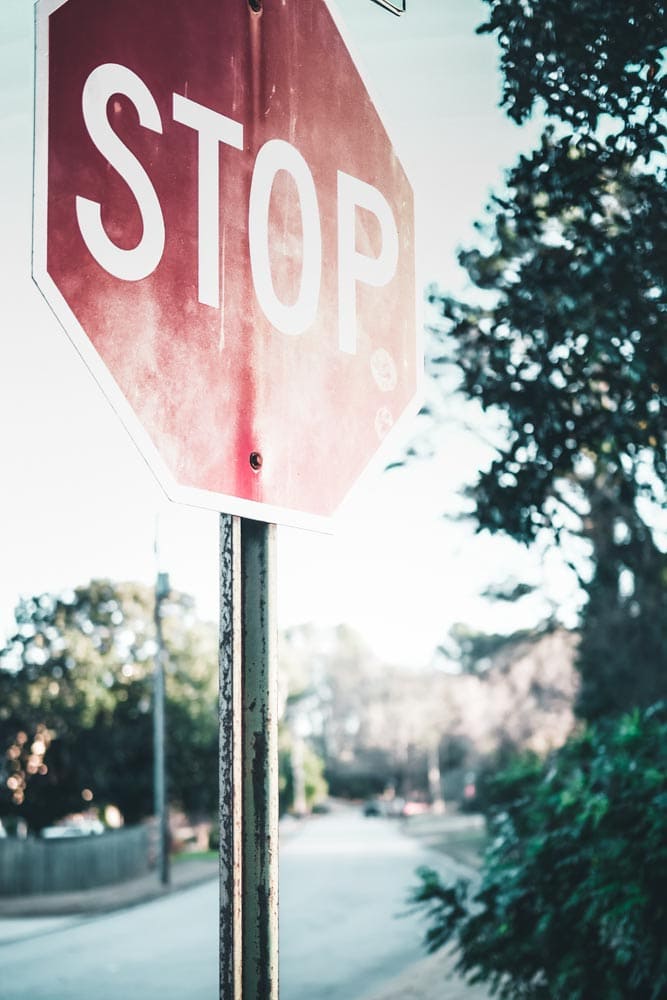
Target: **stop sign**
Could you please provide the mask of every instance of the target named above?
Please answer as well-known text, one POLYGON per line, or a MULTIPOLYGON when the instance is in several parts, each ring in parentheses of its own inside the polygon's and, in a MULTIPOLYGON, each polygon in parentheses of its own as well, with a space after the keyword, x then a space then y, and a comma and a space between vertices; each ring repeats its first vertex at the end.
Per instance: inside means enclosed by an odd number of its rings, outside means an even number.
POLYGON ((412 191, 328 2, 320 0, 174 0, 38 0, 34 278, 171 497, 259 519, 299 525, 320 524, 333 514, 400 417, 413 410, 421 362, 417 335, 412 191))

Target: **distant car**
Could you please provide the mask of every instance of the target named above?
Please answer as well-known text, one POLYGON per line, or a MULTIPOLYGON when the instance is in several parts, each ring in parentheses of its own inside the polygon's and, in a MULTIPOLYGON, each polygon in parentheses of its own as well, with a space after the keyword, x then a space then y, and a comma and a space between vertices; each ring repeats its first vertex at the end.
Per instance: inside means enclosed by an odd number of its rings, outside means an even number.
POLYGON ((385 813, 384 805, 377 798, 371 798, 364 803, 363 810, 363 815, 367 817, 376 817, 384 815, 385 813))
POLYGON ((405 800, 399 795, 388 800, 386 804, 386 812, 389 817, 398 817, 402 816, 405 803, 405 800))
POLYGON ((466 803, 470 803, 477 797, 476 776, 475 772, 467 772, 464 779, 463 799, 466 803))
POLYGON ((408 817, 423 814, 430 811, 430 806, 425 802, 414 800, 407 800, 404 804, 401 811, 401 816, 408 817))
POLYGON ((46 827, 41 830, 40 836, 44 839, 56 839, 77 837, 86 836, 85 832, 73 826, 54 826, 50 827, 46 827))
POLYGON ((98 835, 104 833, 104 825, 98 820, 87 820, 82 822, 57 825, 43 828, 41 832, 41 837, 45 839, 54 839, 80 837, 94 835, 98 835))

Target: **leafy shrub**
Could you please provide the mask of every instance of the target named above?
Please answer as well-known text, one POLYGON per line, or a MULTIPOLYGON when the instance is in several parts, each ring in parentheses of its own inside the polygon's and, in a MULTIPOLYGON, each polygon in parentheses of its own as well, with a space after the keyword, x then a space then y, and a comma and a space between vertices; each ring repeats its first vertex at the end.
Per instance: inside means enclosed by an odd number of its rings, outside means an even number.
POLYGON ((585 728, 540 766, 533 757, 520 759, 499 775, 490 792, 488 822, 491 836, 480 879, 444 885, 433 870, 420 869, 421 884, 414 890, 413 900, 430 921, 425 941, 430 952, 454 941, 458 948, 457 969, 471 982, 488 984, 492 995, 508 1000, 652 1000, 667 997, 667 703, 661 703, 643 711, 637 710, 619 720, 585 728))

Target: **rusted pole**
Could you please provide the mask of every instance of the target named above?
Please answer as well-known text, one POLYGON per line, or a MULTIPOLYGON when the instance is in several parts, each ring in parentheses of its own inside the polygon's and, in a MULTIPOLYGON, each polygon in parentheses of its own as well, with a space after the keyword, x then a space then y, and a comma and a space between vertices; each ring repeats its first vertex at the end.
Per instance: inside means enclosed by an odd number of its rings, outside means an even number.
POLYGON ((243 694, 243 1000, 278 1000, 278 821, 277 642, 275 584, 275 526, 243 519, 241 525, 242 579, 243 694))
POLYGON ((242 734, 242 660, 241 597, 241 523, 239 518, 222 513, 220 521, 220 551, 219 708, 219 860, 220 882, 220 1000, 241 1000, 242 893, 242 734))
POLYGON ((277 637, 274 594, 275 526, 222 515, 220 537, 221 576, 220 597, 220 1000, 278 1000, 278 762, 277 739, 277 637))

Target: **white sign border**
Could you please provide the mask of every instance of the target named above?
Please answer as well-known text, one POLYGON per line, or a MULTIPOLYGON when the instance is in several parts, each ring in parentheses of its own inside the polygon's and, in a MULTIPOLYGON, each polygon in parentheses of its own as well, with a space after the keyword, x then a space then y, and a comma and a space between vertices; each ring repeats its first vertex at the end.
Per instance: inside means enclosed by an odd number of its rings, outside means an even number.
MULTIPOLYGON (((69 0, 35 0, 34 160, 33 164, 32 279, 115 412, 166 496, 174 502, 265 522, 328 533, 335 531, 335 518, 370 475, 377 475, 392 456, 391 447, 398 433, 417 414, 422 402, 424 374, 423 353, 423 323, 420 313, 419 287, 415 275, 415 299, 416 387, 412 398, 342 500, 338 508, 328 517, 178 484, 171 472, 47 270, 48 162, 48 45, 50 16, 69 0)), ((383 124, 383 120, 365 74, 351 46, 343 21, 332 0, 324 0, 383 124)))

